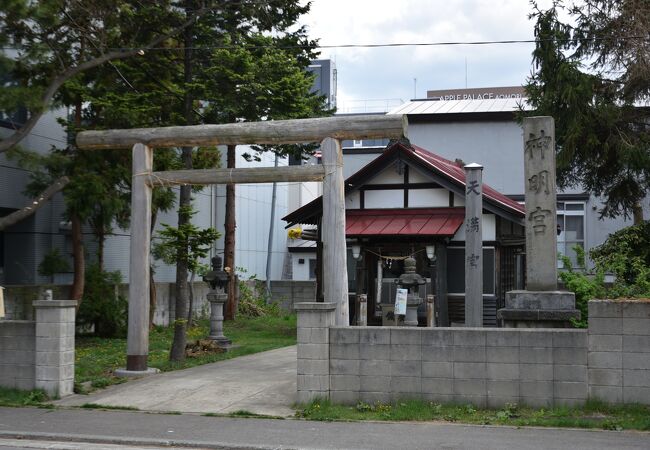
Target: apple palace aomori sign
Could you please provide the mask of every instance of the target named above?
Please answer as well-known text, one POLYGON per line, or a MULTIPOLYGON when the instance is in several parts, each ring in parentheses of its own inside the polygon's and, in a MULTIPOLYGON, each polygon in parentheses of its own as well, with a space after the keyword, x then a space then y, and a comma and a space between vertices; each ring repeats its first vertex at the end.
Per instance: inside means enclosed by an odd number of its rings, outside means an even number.
POLYGON ((524 97, 525 93, 523 87, 519 86, 512 86, 508 87, 475 88, 465 89, 439 90, 427 91, 427 98, 434 100, 477 100, 500 99, 506 99, 511 98, 520 99, 524 97))

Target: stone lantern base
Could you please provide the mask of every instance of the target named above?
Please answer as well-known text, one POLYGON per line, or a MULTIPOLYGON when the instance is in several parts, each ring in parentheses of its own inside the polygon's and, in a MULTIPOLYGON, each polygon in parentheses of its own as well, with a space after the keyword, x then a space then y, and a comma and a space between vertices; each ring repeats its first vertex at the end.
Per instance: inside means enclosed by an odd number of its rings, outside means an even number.
POLYGON ((210 327, 210 334, 208 338, 217 344, 222 349, 227 350, 232 347, 232 341, 223 335, 223 323, 224 317, 223 312, 224 306, 227 301, 227 294, 223 293, 217 293, 212 291, 207 294, 207 298, 210 303, 211 308, 210 327))

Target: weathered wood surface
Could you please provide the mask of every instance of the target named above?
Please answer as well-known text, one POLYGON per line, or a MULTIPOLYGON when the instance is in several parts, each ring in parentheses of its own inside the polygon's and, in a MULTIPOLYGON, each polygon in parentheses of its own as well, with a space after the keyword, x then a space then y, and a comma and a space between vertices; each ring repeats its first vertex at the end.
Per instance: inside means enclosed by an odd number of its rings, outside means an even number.
POLYGON ((435 327, 435 299, 434 295, 427 295, 426 302, 426 313, 427 327, 432 328, 430 327, 435 327))
POLYGON ((367 326, 367 294, 357 294, 357 326, 367 326))
POLYGON ((198 185, 221 184, 262 183, 287 182, 322 181, 325 175, 325 169, 321 164, 312 166, 296 166, 228 169, 201 169, 154 172, 147 178, 150 185, 154 186, 163 185, 161 186, 184 184, 198 185))
POLYGON ((328 137, 341 140, 353 140, 383 138, 406 138, 407 120, 405 115, 360 115, 358 116, 340 116, 321 118, 235 123, 231 124, 183 126, 95 131, 86 131, 78 133, 76 141, 78 149, 130 148, 138 142, 154 147, 195 146, 253 144, 287 144, 309 142, 319 142, 328 137))
POLYGON ((438 315, 438 319, 437 326, 443 327, 447 327, 450 325, 449 316, 447 284, 447 245, 443 242, 435 242, 436 267, 435 300, 437 301, 438 315))
POLYGON ((323 211, 322 224, 324 297, 326 302, 331 302, 337 304, 336 321, 336 326, 349 326, 349 312, 347 262, 347 254, 345 228, 346 219, 345 214, 344 186, 342 152, 340 143, 337 139, 327 138, 322 141, 321 148, 326 175, 323 184, 323 211))
POLYGON ((147 370, 147 359, 149 343, 148 337, 149 329, 149 308, 150 258, 151 209, 152 189, 146 182, 146 173, 152 171, 153 159, 153 149, 142 144, 136 144, 133 148, 133 173, 131 203, 130 273, 128 319, 127 354, 127 370, 142 371, 147 370))

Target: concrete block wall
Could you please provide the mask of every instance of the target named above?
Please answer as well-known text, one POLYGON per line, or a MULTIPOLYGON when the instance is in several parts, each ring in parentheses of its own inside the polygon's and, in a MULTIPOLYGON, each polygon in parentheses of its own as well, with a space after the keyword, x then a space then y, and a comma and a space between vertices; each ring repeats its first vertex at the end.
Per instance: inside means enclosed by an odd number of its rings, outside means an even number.
POLYGON ((0 320, 0 386, 17 389, 30 390, 34 388, 34 379, 35 373, 34 369, 35 347, 35 322, 29 321, 0 320))
POLYGON ((512 402, 538 407, 579 404, 592 397, 615 403, 650 403, 650 300, 641 300, 597 300, 589 303, 589 330, 562 329, 420 328, 388 327, 334 327, 331 309, 296 306, 298 313, 298 397, 300 402, 317 396, 330 398, 334 402, 352 404, 358 402, 390 402, 409 397, 439 402, 471 403, 481 407, 499 407, 512 402))
POLYGON ((297 334, 298 345, 297 350, 297 398, 299 403, 307 403, 317 398, 328 398, 330 388, 330 377, 329 362, 330 358, 329 337, 330 328, 334 325, 336 305, 332 303, 321 303, 311 302, 295 304, 295 309, 298 315, 297 320, 298 329, 297 334))
POLYGON ((587 397, 587 333, 583 330, 489 329, 483 328, 440 328, 436 329, 391 327, 334 327, 329 330, 330 340, 330 399, 335 402, 351 404, 358 401, 371 402, 389 402, 407 398, 418 398, 430 401, 468 403, 483 407, 500 407, 509 402, 537 406, 570 405, 582 403, 587 397))
POLYGON ((315 281, 274 280, 271 280, 271 300, 279 303, 282 308, 286 310, 292 310, 294 304, 306 302, 316 302, 316 285, 315 281))
MULTIPOLYGON (((52 289, 54 298, 65 298, 69 291, 69 285, 11 285, 6 287, 4 292, 6 315, 6 320, 34 320, 34 310, 32 303, 35 299, 42 298, 44 289, 52 289)), ((271 282, 272 300, 279 302, 282 308, 286 310, 292 310, 295 303, 308 302, 315 302, 316 286, 314 281, 277 280, 271 282)), ((156 307, 154 313, 154 324, 166 326, 173 322, 175 315, 175 284, 171 283, 155 282, 156 292, 156 307)), ((210 312, 207 297, 209 286, 202 281, 195 281, 193 285, 195 298, 193 306, 193 312, 196 317, 208 317, 210 312)), ((120 284, 117 289, 119 294, 128 299, 128 284, 120 284)))
POLYGON ((612 403, 625 403, 636 402, 650 404, 650 300, 628 301, 597 300, 589 302, 589 352, 588 357, 589 367, 588 376, 590 397, 596 397, 612 403))
POLYGON ((75 313, 76 301, 54 300, 41 300, 33 303, 36 321, 8 321, 0 320, 0 386, 28 390, 36 388, 42 389, 54 398, 72 394, 74 385, 74 359, 75 313))

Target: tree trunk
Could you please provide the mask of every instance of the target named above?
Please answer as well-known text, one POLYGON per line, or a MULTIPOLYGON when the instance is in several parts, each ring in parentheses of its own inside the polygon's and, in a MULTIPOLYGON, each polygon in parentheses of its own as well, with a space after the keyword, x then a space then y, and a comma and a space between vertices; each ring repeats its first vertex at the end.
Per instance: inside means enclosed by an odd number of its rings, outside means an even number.
MULTIPOLYGON (((170 360, 175 361, 183 361, 185 356, 188 298, 188 261, 187 246, 181 245, 177 255, 175 295, 176 294, 176 310, 174 325, 174 336, 170 356, 170 360)), ((180 189, 179 206, 178 227, 187 224, 190 220, 190 215, 186 213, 183 208, 190 205, 191 201, 191 186, 182 186, 180 189)), ((183 159, 187 167, 187 161, 191 166, 191 148, 183 148, 183 159)))
POLYGON ((643 208, 640 202, 636 202, 633 207, 633 217, 634 225, 638 225, 642 223, 644 220, 643 212, 643 208))
POLYGON ((150 304, 149 313, 149 329, 152 330, 154 326, 154 321, 156 302, 156 294, 157 296, 154 278, 154 272, 153 265, 150 269, 150 285, 149 300, 150 304))
MULTIPOLYGON (((73 283, 71 287, 71 299, 77 301, 77 312, 81 303, 84 291, 85 283, 85 257, 83 243, 82 220, 74 211, 71 216, 71 232, 73 255, 73 269, 74 267, 73 283)), ((82 99, 78 96, 75 107, 75 124, 80 127, 82 118, 82 99)))
POLYGON ((192 328, 193 324, 193 318, 194 296, 194 288, 193 284, 195 277, 195 272, 191 272, 189 284, 188 283, 189 289, 189 304, 187 318, 187 326, 192 328))
MULTIPOLYGON (((176 282, 176 311, 174 325, 174 336, 170 356, 170 361, 184 361, 185 355, 187 322, 188 290, 188 254, 187 245, 180 245, 177 257, 176 282)), ((190 126, 193 122, 192 94, 189 89, 192 79, 192 61, 193 27, 189 26, 184 32, 184 79, 185 83, 184 112, 186 124, 190 126)), ((190 222, 191 216, 188 212, 191 205, 191 186, 184 185, 180 187, 179 201, 178 228, 190 222)), ((192 147, 182 147, 182 154, 183 165, 185 169, 192 169, 192 147)), ((184 3, 188 17, 194 3, 189 0, 184 3)))
MULTIPOLYGON (((226 304, 225 320, 234 320, 236 315, 237 307, 237 290, 235 272, 235 232, 236 228, 235 209, 235 184, 227 184, 226 189, 225 235, 224 242, 224 267, 229 267, 231 270, 228 287, 228 300, 226 304)), ((236 164, 235 161, 236 149, 236 145, 228 145, 227 150, 227 168, 235 168, 236 164)))
MULTIPOLYGON (((277 196, 277 183, 274 181, 272 188, 271 211, 270 217, 267 249, 266 270, 266 297, 268 302, 270 302, 272 297, 271 292, 271 279, 273 244, 274 227, 275 217, 275 211, 277 196)), ((278 167, 279 158, 276 153, 274 160, 274 168, 278 167)))
POLYGON ((106 239, 105 234, 102 229, 102 231, 101 231, 97 233, 98 247, 98 263, 100 271, 104 271, 104 257, 105 241, 106 239))
POLYGON ((72 215, 71 220, 72 226, 71 231, 73 258, 74 277, 70 292, 70 298, 77 301, 77 310, 81 302, 84 290, 85 260, 83 243, 82 226, 81 221, 77 215, 72 215))
MULTIPOLYGON (((149 313, 149 330, 153 329, 156 303, 156 290, 154 278, 155 270, 153 263, 150 266, 150 283, 149 300, 150 304, 149 313)), ((154 231, 157 218, 157 211, 152 208, 151 231, 150 237, 151 236, 153 240, 154 231)))

